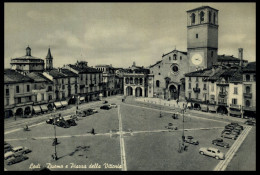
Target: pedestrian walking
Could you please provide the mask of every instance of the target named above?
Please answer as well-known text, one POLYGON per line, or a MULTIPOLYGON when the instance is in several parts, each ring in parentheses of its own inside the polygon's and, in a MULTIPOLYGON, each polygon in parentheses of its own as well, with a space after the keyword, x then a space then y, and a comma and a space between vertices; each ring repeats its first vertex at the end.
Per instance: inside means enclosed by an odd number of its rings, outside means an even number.
POLYGON ((91 134, 95 135, 94 127, 93 129, 92 127, 91 134))
POLYGON ((178 104, 179 100, 177 99, 176 101, 178 106, 178 104))

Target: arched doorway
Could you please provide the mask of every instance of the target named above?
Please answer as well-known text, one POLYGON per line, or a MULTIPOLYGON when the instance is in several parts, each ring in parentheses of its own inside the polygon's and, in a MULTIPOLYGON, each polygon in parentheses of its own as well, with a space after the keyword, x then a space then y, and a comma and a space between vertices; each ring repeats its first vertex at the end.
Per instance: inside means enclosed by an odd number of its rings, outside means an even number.
POLYGON ((169 86, 170 98, 175 100, 178 99, 178 91, 175 85, 171 85, 169 86))
POLYGON ((133 88, 129 86, 126 88, 126 95, 129 96, 133 95, 133 88))
POLYGON ((18 116, 22 116, 23 114, 23 109, 22 108, 18 108, 16 111, 15 115, 18 116))
POLYGON ((13 111, 12 110, 8 110, 6 111, 5 112, 5 117, 8 118, 13 116, 13 111))
POLYGON ((224 106, 219 106, 217 109, 217 113, 226 114, 228 114, 228 111, 226 107, 224 106))
POLYGON ((138 97, 142 96, 142 88, 138 87, 135 89, 135 96, 138 97))
POLYGON ((24 114, 27 115, 31 114, 31 108, 30 107, 26 107, 24 111, 24 114))

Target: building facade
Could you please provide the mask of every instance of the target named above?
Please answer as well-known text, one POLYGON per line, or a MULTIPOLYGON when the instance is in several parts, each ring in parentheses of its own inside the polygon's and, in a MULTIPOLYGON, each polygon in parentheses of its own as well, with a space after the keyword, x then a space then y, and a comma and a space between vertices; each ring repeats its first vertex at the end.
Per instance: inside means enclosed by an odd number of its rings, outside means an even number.
POLYGON ((163 54, 162 59, 163 60, 159 61, 153 65, 149 66, 150 72, 150 73, 154 75, 154 85, 153 90, 155 95, 158 96, 159 93, 161 98, 168 99, 175 99, 183 98, 184 100, 185 93, 184 95, 185 90, 184 85, 184 74, 188 72, 188 64, 187 53, 176 50, 174 50, 166 54, 163 54))
POLYGON ((77 63, 73 65, 71 64, 65 66, 67 69, 75 73, 79 76, 79 89, 78 93, 80 97, 79 96, 80 101, 90 101, 99 99, 99 96, 103 93, 103 81, 102 72, 94 68, 88 66, 87 63, 88 62, 82 61, 81 62, 77 62, 77 63))
POLYGON ((33 80, 26 76, 14 70, 10 69, 5 69, 4 72, 4 105, 5 117, 17 116, 21 116, 22 117, 31 114, 33 101, 32 100, 33 93, 32 92, 32 86, 33 80))
POLYGON ((146 68, 136 66, 135 63, 132 66, 127 69, 124 69, 124 75, 123 73, 124 81, 124 96, 144 97, 153 97, 154 91, 153 93, 153 89, 154 83, 153 85, 154 78, 153 80, 153 75, 149 74, 150 73, 149 69, 144 69, 146 68))

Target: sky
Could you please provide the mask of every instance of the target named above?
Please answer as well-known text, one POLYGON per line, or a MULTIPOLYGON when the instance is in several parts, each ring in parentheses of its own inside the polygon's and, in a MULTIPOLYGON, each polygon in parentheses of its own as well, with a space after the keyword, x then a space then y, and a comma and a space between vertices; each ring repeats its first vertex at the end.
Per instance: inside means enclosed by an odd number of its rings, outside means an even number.
POLYGON ((218 54, 233 55, 238 58, 238 48, 244 48, 243 58, 250 62, 256 60, 256 7, 255 3, 4 3, 4 58, 5 68, 10 68, 10 59, 17 57, 24 56, 26 47, 30 46, 32 56, 38 57, 44 59, 47 55, 49 46, 53 57, 54 67, 59 67, 65 64, 73 64, 77 61, 87 61, 89 66, 94 66, 98 64, 111 64, 115 67, 130 67, 135 60, 137 66, 148 66, 153 64, 162 59, 162 55, 176 49, 182 51, 187 51, 187 15, 186 11, 195 8, 206 5, 210 6, 219 10, 218 18, 219 25, 218 54))

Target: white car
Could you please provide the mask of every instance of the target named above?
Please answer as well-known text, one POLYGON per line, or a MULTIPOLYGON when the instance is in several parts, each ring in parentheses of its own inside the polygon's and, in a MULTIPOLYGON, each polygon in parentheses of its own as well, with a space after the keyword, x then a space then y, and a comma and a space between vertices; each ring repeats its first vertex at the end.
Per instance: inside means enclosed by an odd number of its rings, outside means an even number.
POLYGON ((117 108, 117 105, 114 103, 113 103, 109 105, 111 108, 117 108))
POLYGON ((216 158, 216 159, 220 159, 224 160, 225 158, 225 157, 224 153, 220 152, 218 149, 210 147, 206 148, 207 147, 203 147, 199 149, 199 153, 203 155, 205 155, 216 158))
POLYGON ((31 150, 26 147, 18 146, 20 147, 14 147, 13 150, 8 152, 4 154, 4 157, 6 160, 16 154, 22 154, 26 153, 24 154, 31 152, 31 150))

